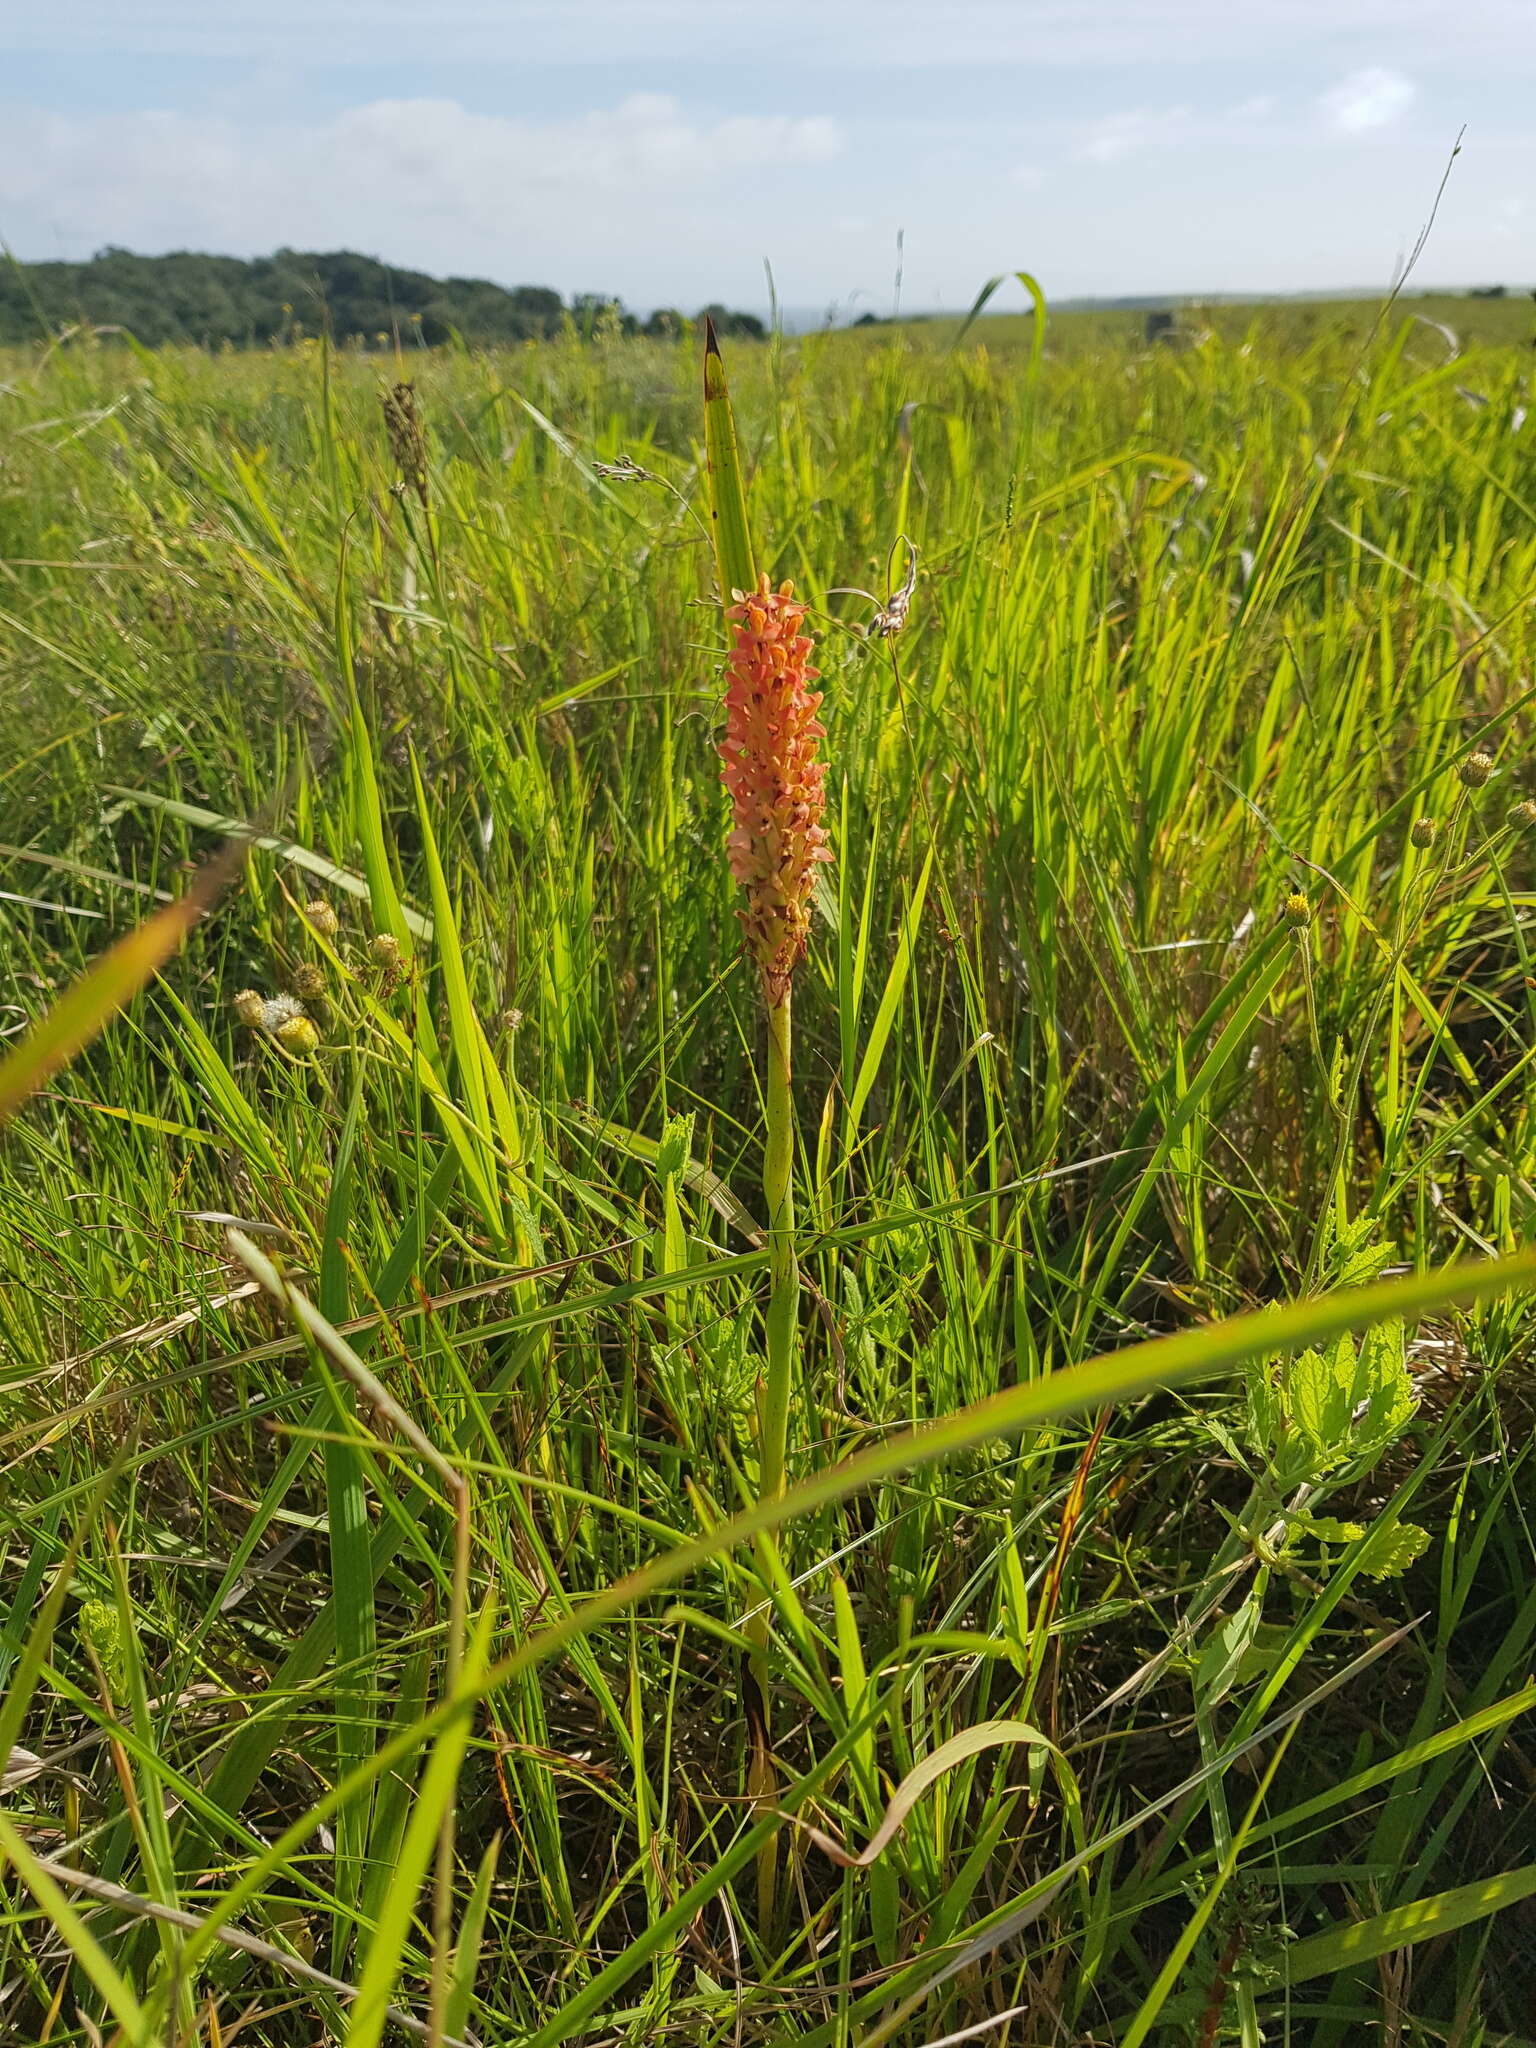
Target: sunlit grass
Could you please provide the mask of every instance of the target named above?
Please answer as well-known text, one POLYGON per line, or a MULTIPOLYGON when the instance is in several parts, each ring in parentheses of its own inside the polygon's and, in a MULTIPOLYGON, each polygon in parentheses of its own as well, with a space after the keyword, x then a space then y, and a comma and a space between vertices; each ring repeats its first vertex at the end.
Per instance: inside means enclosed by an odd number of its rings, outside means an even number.
POLYGON ((756 1413, 766 1271, 762 1001, 740 947, 718 760, 722 657, 693 342, 412 357, 425 470, 380 408, 381 364, 320 352, 218 358, 71 344, 0 369, 0 1024, 7 1047, 244 818, 262 837, 179 959, 0 1136, 0 1733, 15 1746, 0 1830, 0 2039, 370 2042, 402 2020, 441 2039, 930 2042, 971 2026, 1012 2043, 1525 2039, 1532 1646, 1529 1311, 1518 1291, 1447 1309, 1442 1265, 1519 1251, 1533 1220, 1530 704, 1536 559, 1527 355, 1359 308, 1186 318, 1182 345, 1145 351, 1132 324, 1052 322, 1037 374, 1026 321, 822 337, 734 351, 729 368, 759 567, 812 603, 834 848, 795 992, 799 1313, 777 1547, 715 1537, 761 1494, 756 1413), (749 1799, 742 1671, 767 1634, 780 1818, 749 1799), (1396 1268, 1421 1276, 1412 1320, 1347 1347, 1340 1292, 1396 1268), (1299 1301, 1322 1348, 1248 1366, 1222 1318, 1299 1301), (895 1439, 1007 1389, 1007 1431, 960 1423, 920 1462, 895 1439), (1193 1361, 1175 1387, 1133 1345, 1182 1331, 1193 1361), (907 571, 919 570, 903 631, 864 632, 907 571), (765 1918, 752 1875, 775 1830, 782 1910, 765 1918), (657 1559, 649 1593, 582 1606, 657 1559))

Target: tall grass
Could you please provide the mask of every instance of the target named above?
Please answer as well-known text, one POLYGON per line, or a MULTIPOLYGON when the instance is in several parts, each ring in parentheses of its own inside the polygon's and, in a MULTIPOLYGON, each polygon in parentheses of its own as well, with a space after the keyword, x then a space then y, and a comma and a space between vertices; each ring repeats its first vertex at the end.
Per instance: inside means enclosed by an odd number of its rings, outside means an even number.
POLYGON ((1530 716, 1536 552, 1525 358, 1348 313, 1312 332, 1222 318, 1197 346, 1163 352, 1055 321, 1036 365, 1027 328, 819 337, 734 353, 730 373, 759 567, 813 604, 835 847, 795 995, 799 1311, 783 1497, 758 1468, 755 1407, 767 1270, 762 1004, 739 945, 716 754, 722 659, 695 348, 636 343, 413 358, 419 445, 381 407, 377 365, 312 349, 257 359, 69 345, 7 359, 0 391, 1 1024, 21 1034, 241 819, 260 836, 181 956, 0 1137, 0 1759, 0 2037, 30 2042, 725 2041, 1306 2042, 1526 2040, 1533 1645, 1529 1305, 1507 1274, 1443 1268, 1519 1250, 1533 1219, 1530 716), (751 1798, 742 1670, 768 1646, 774 1678, 774 1803, 751 1798), (904 633, 863 631, 906 567, 905 534, 920 568, 904 633), (774 1842, 782 1910, 760 1913, 754 1874, 774 1842))

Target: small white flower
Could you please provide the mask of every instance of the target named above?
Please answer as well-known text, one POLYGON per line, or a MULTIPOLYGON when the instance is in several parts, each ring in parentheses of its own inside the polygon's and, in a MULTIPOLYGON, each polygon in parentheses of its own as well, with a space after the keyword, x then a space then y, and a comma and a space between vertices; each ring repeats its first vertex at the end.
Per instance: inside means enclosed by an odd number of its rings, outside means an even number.
POLYGON ((307 1014, 303 1004, 296 997, 286 994, 280 994, 263 1001, 259 1022, 261 1029, 273 1034, 278 1033, 284 1025, 307 1014))

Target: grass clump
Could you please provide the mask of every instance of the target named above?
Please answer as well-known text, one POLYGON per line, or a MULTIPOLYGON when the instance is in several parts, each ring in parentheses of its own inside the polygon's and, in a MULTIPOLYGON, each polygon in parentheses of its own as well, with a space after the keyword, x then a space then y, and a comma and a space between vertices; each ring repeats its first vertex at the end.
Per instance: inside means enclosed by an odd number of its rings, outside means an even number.
POLYGON ((1171 351, 1098 330, 888 330, 734 350, 731 389, 758 571, 809 608, 829 769, 789 1095, 767 1054, 776 993, 742 952, 718 760, 728 633, 710 534, 710 457, 692 344, 599 342, 415 360, 411 392, 317 346, 248 359, 68 346, 8 362, 0 398, 0 628, 11 713, 0 771, 0 1000, 13 1046, 70 990, 74 1022, 1 1139, 0 2032, 21 2042, 727 2041, 1308 2042, 1518 2042, 1536 1854, 1528 1813, 1533 1639, 1528 1264, 1532 1214, 1530 707, 1535 579, 1525 358, 1494 344, 1456 355, 1418 320, 1369 333, 1226 317, 1171 351), (78 992, 95 959, 117 962, 105 1031, 78 992), (746 1722, 752 1671, 771 1676, 766 1761, 746 1722), (188 896, 187 870, 235 829, 244 836, 188 896), (762 1432, 764 1340, 784 1416, 762 1432))

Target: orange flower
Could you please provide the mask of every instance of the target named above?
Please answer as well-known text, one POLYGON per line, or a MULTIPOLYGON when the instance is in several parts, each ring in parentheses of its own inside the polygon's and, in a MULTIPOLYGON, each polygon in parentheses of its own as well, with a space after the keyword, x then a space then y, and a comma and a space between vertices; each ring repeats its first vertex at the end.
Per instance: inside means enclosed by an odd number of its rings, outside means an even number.
POLYGON ((826 765, 816 757, 824 729, 815 716, 822 697, 810 687, 819 673, 807 664, 814 642, 801 633, 805 612, 788 581, 773 591, 765 574, 750 597, 734 592, 738 600, 726 616, 739 623, 728 664, 726 731, 720 745, 724 781, 735 811, 729 849, 732 872, 747 892, 747 906, 739 914, 770 1005, 783 1001, 807 944, 816 865, 832 859, 823 825, 826 765))

